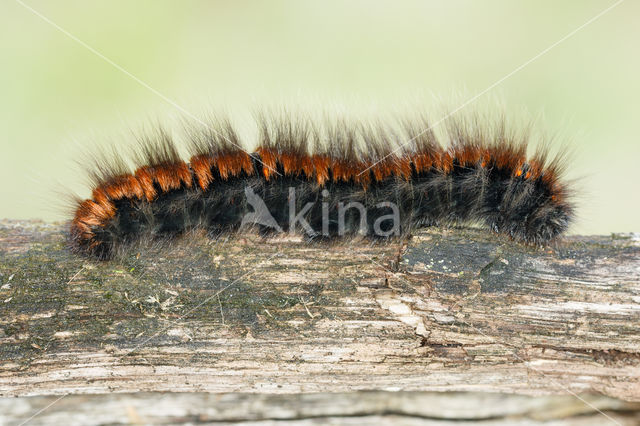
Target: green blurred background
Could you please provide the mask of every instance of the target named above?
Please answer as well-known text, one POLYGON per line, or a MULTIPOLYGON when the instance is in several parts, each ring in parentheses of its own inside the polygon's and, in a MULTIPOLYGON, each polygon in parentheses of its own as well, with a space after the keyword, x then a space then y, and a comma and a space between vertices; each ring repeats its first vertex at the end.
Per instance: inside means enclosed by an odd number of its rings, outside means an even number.
MULTIPOLYGON (((199 114, 206 108, 225 108, 233 114, 276 100, 294 105, 302 99, 329 103, 354 101, 354 105, 402 106, 420 100, 426 104, 450 97, 460 102, 485 89, 614 3, 610 0, 542 1, 485 0, 423 1, 181 1, 59 1, 25 0, 26 4, 187 110, 199 114)), ((82 173, 73 161, 82 159, 77 152, 109 137, 113 143, 126 143, 119 136, 151 118, 180 115, 175 107, 14 0, 1 0, 0 45, 3 60, 0 69, 1 193, 0 218, 65 220, 59 201, 67 188, 85 197, 90 193, 82 173)), ((569 140, 575 148, 568 177, 579 178, 579 216, 572 233, 602 233, 640 230, 637 166, 640 155, 639 124, 640 78, 640 1, 627 0, 501 83, 488 94, 511 109, 537 115, 559 144, 569 140)))

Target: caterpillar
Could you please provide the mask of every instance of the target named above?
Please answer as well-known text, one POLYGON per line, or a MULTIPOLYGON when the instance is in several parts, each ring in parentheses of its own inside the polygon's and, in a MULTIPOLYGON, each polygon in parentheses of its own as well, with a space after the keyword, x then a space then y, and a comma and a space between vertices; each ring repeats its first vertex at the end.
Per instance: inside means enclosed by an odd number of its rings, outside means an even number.
POLYGON ((570 185, 562 179, 564 161, 560 154, 552 158, 544 146, 528 157, 529 133, 510 130, 502 119, 490 126, 477 118, 452 120, 443 136, 431 129, 427 120, 400 119, 391 124, 328 119, 321 123, 302 117, 260 115, 257 120, 257 147, 250 152, 243 150, 240 135, 228 119, 216 119, 206 126, 189 125, 186 132, 191 157, 188 162, 183 159, 171 134, 161 128, 141 138, 134 158, 138 168, 130 169, 121 157, 114 155, 110 160, 98 162, 90 171, 93 187, 91 199, 75 200, 75 213, 70 225, 70 245, 74 251, 101 259, 109 259, 121 248, 142 238, 169 238, 200 227, 214 237, 249 225, 256 226, 262 235, 277 232, 300 232, 312 241, 361 234, 381 239, 407 235, 420 226, 460 224, 476 224, 526 244, 547 245, 566 231, 574 215, 570 185))

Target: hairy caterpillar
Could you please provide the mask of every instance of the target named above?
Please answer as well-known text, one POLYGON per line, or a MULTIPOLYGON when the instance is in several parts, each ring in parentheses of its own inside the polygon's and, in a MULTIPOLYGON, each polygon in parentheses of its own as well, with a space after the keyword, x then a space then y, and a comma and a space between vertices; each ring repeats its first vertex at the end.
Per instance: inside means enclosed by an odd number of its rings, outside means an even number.
POLYGON ((168 237, 201 227, 214 235, 235 230, 248 223, 257 225, 262 232, 300 230, 310 238, 330 238, 362 232, 377 238, 408 234, 417 227, 439 224, 475 223, 526 243, 547 244, 566 230, 573 217, 570 188, 562 179, 561 156, 549 159, 547 150, 540 148, 534 156, 527 158, 528 135, 509 131, 502 120, 492 127, 477 120, 456 120, 449 125, 444 146, 425 120, 406 120, 390 125, 335 120, 320 124, 301 118, 266 118, 258 118, 259 141, 252 153, 244 151, 238 134, 228 120, 218 120, 201 129, 191 126, 187 134, 192 155, 188 163, 181 158, 170 135, 162 129, 142 139, 136 158, 139 167, 132 173, 119 158, 97 164, 91 172, 94 183, 91 199, 78 200, 70 230, 71 245, 76 251, 100 258, 109 258, 116 249, 144 237, 168 237))

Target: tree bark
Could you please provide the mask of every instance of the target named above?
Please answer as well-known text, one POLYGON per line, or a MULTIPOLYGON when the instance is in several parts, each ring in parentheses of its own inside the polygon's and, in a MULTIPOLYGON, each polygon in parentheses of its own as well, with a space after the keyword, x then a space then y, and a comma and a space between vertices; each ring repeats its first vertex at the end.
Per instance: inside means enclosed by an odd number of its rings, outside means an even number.
POLYGON ((360 426, 365 425, 425 425, 452 426, 477 422, 485 426, 581 425, 598 426, 613 424, 634 426, 640 423, 640 403, 627 402, 599 395, 581 396, 582 400, 569 395, 530 397, 525 395, 463 392, 400 392, 368 391, 366 392, 289 394, 256 394, 236 393, 222 394, 200 393, 126 393, 8 398, 0 398, 0 425, 17 426, 28 420, 29 426, 70 424, 89 426, 98 425, 151 424, 155 425, 234 424, 271 425, 279 421, 288 425, 317 425, 334 424, 360 426))
POLYGON ((587 237, 569 237, 549 248, 525 246, 481 230, 429 228, 421 231, 408 240, 377 244, 365 239, 331 243, 309 243, 290 236, 266 239, 248 233, 214 239, 195 233, 168 243, 135 246, 114 260, 101 262, 71 254, 66 245, 66 227, 56 223, 1 221, 0 230, 0 395, 15 396, 143 391, 284 393, 379 391, 497 392, 532 395, 564 395, 595 393, 628 401, 640 401, 640 242, 637 234, 587 237))

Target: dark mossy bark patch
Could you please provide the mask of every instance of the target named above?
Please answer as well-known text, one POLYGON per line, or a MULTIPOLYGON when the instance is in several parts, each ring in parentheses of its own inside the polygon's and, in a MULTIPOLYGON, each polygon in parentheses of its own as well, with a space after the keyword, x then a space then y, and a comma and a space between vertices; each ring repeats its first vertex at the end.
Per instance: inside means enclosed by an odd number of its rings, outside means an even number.
MULTIPOLYGON (((200 233, 171 241, 143 243, 119 254, 113 261, 98 261, 73 255, 67 247, 64 231, 45 232, 36 227, 34 233, 39 239, 37 243, 27 242, 8 227, 0 228, 0 234, 5 236, 0 254, 0 279, 8 284, 2 288, 0 309, 6 312, 3 334, 15 340, 14 345, 0 345, 0 358, 27 365, 48 351, 63 350, 69 341, 88 349, 107 344, 131 349, 141 344, 160 344, 183 338, 167 335, 166 330, 179 323, 206 324, 233 334, 258 336, 269 331, 291 332, 290 322, 298 320, 297 332, 303 333, 326 314, 331 316, 331 306, 340 304, 336 296, 344 297, 356 290, 354 279, 327 279, 329 265, 335 270, 356 269, 362 261, 343 256, 337 259, 331 255, 331 245, 312 245, 300 240, 263 239, 254 235, 227 236, 214 240, 200 233), (299 276, 299 268, 289 277, 286 259, 299 257, 286 255, 307 250, 308 258, 302 257, 298 262, 307 262, 307 272, 311 279, 299 276), (299 285, 291 285, 297 278, 303 279, 299 285)), ((373 246, 367 247, 380 262, 385 262, 373 246)))

